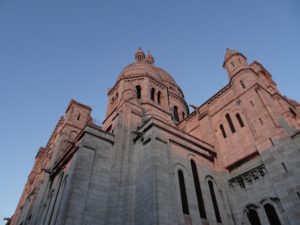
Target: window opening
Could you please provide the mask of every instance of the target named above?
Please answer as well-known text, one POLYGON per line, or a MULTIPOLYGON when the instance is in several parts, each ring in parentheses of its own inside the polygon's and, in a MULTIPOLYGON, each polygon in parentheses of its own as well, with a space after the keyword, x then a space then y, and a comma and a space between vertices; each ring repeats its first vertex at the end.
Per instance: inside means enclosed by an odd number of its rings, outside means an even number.
POLYGON ((271 204, 266 204, 264 207, 265 211, 267 215, 267 217, 270 223, 270 225, 281 225, 280 221, 276 212, 274 208, 271 204))
POLYGON ((161 104, 161 92, 159 91, 158 90, 157 99, 158 104, 161 104))
POLYGON ((224 138, 228 137, 227 136, 223 125, 221 123, 220 128, 220 129, 224 138))
POLYGON ((210 179, 208 182, 211 196, 212 200, 215 213, 216 219, 218 223, 222 223, 221 222, 220 212, 219 211, 217 202, 214 190, 213 182, 210 179))
POLYGON ((81 114, 79 113, 77 117, 77 120, 80 120, 81 114))
POLYGON ((251 209, 250 209, 247 214, 247 216, 251 225, 261 225, 259 217, 256 211, 257 210, 251 209))
POLYGON ((137 99, 141 99, 141 86, 139 85, 136 86, 137 99))
POLYGON ((186 191, 185 185, 183 172, 180 169, 178 172, 179 183, 181 196, 182 208, 183 214, 189 215, 189 210, 186 191))
POLYGON ((192 159, 191 161, 191 165, 193 176, 194 184, 196 192, 197 199, 198 205, 200 216, 202 218, 207 219, 206 214, 204 206, 203 198, 200 183, 197 168, 195 163, 192 159))
POLYGON ((259 120, 262 126, 264 124, 262 119, 260 117, 259 120))
POLYGON ((284 163, 282 162, 281 164, 286 173, 288 172, 288 171, 284 163))
POLYGON ((237 120, 238 120, 241 127, 244 127, 244 124, 242 119, 239 113, 237 113, 236 116, 237 120))
POLYGON ((250 103, 253 108, 254 106, 254 104, 252 100, 251 99, 250 103))
POLYGON ((182 119, 185 119, 185 114, 186 113, 182 112, 182 119))
POLYGON ((236 131, 231 119, 230 115, 228 114, 226 114, 226 118, 229 125, 232 133, 234 133, 236 131))
POLYGON ((178 108, 177 106, 174 106, 173 109, 174 120, 177 122, 179 122, 178 108))
POLYGON ((151 100, 154 101, 155 99, 154 100, 155 96, 155 89, 153 88, 151 88, 151 100))
POLYGON ((240 84, 243 89, 247 88, 246 87, 243 81, 241 79, 240 84))
POLYGON ((290 108, 289 109, 290 113, 292 114, 293 118, 296 118, 297 116, 296 112, 294 110, 290 108))

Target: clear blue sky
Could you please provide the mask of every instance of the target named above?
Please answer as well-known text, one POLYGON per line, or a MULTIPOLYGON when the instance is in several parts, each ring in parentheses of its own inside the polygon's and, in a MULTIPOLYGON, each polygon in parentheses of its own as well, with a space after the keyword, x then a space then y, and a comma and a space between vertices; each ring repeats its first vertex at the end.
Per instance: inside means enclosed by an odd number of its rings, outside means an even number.
POLYGON ((31 168, 38 148, 45 145, 58 119, 64 112, 67 105, 72 98, 89 105, 93 108, 93 118, 103 121, 107 102, 106 92, 114 83, 122 68, 132 61, 136 49, 140 46, 153 53, 157 65, 167 70, 182 88, 189 103, 199 105, 221 88, 227 84, 227 75, 222 67, 224 54, 227 47, 238 50, 248 57, 248 61, 258 60, 271 72, 282 93, 299 101, 300 95, 298 90, 300 82, 300 0, 229 0, 165 1, 151 0, 121 1, 77 0, 0 0, 0 100, 1 104, 0 117, 0 154, 0 218, 10 216, 14 211, 31 168))

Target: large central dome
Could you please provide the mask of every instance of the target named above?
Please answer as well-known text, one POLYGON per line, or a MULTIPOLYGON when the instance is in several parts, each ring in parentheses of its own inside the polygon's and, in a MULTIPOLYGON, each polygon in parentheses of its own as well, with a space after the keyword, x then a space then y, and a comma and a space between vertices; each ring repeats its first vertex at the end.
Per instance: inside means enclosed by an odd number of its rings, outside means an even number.
POLYGON ((154 63, 154 59, 150 52, 149 51, 146 57, 145 57, 144 53, 140 47, 136 52, 135 57, 136 61, 135 62, 128 65, 122 70, 118 78, 117 82, 122 79, 130 78, 135 77, 149 76, 155 80, 159 82, 161 82, 165 84, 170 83, 176 86, 178 86, 175 81, 169 73, 162 69, 153 65, 154 63))
POLYGON ((140 47, 135 54, 135 62, 128 65, 122 70, 114 86, 108 91, 109 101, 107 112, 107 116, 109 116, 116 112, 119 108, 121 109, 122 104, 127 101, 136 106, 140 107, 143 118, 155 117, 168 122, 177 123, 184 119, 189 113, 188 107, 184 99, 184 95, 180 88, 170 74, 161 68, 154 66, 154 58, 149 52, 146 56, 140 47))

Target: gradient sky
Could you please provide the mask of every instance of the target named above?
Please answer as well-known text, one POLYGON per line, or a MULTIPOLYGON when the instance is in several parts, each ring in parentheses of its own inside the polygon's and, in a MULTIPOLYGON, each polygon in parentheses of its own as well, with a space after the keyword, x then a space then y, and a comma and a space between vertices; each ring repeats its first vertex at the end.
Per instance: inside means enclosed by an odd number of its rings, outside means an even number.
POLYGON ((112 87, 122 68, 133 61, 135 50, 140 46, 146 51, 150 50, 155 58, 155 64, 167 70, 182 88, 189 104, 199 105, 221 88, 226 85, 228 81, 226 72, 222 68, 223 59, 226 48, 236 49, 248 57, 248 62, 259 61, 269 70, 282 93, 299 101, 300 97, 299 87, 300 79, 300 0, 206 0, 188 1, 154 0, 118 1, 80 0, 0 0, 0 126, 0 154, 0 224, 4 224, 1 218, 10 216, 14 211, 34 161, 38 148, 46 144, 59 118, 64 112, 69 101, 73 98, 93 108, 93 117, 99 121, 103 121, 107 102, 107 89, 112 87))

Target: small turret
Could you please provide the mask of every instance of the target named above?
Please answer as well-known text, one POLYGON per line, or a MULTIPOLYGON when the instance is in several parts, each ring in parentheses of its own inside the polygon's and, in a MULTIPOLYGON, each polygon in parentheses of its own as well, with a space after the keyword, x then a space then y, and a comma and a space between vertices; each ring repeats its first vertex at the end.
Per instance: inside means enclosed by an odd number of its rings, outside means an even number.
POLYGON ((230 79, 242 69, 243 69, 248 65, 247 60, 247 58, 242 54, 234 50, 230 49, 227 48, 226 51, 224 59, 223 67, 225 68, 228 74, 230 79))
POLYGON ((152 65, 153 63, 154 65, 154 58, 150 52, 149 50, 148 52, 145 59, 147 63, 152 65))
POLYGON ((135 58, 136 62, 144 62, 145 58, 145 56, 144 52, 141 47, 139 47, 136 52, 135 54, 135 58))

